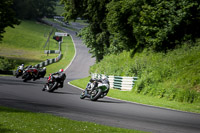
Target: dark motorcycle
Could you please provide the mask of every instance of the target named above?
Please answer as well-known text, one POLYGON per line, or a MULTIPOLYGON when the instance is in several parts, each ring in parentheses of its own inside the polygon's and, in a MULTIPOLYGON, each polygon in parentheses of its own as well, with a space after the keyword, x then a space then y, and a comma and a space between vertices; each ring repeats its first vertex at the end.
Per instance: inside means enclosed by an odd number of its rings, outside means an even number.
POLYGON ((44 78, 44 77, 46 73, 46 68, 44 67, 43 69, 39 69, 31 67, 29 67, 25 69, 22 75, 22 79, 25 79, 22 81, 27 82, 25 81, 33 79, 35 81, 37 79, 44 78))
POLYGON ((28 70, 24 72, 22 76, 23 82, 27 82, 25 81, 30 80, 32 79, 32 72, 29 70, 28 70))
POLYGON ((26 82, 28 80, 34 79, 35 81, 36 77, 37 73, 38 75, 38 69, 34 68, 28 68, 30 69, 25 69, 22 76, 22 79, 25 79, 22 81, 26 82))
POLYGON ((80 98, 81 99, 83 99, 87 97, 88 98, 90 98, 90 100, 95 101, 99 99, 100 98, 102 98, 107 95, 107 94, 109 90, 109 85, 107 84, 98 83, 98 86, 96 87, 94 87, 96 83, 95 83, 96 81, 92 83, 89 83, 89 85, 87 85, 86 89, 81 93, 80 98))
POLYGON ((47 82, 44 86, 42 90, 44 91, 53 92, 60 87, 61 87, 60 84, 62 83, 63 85, 63 80, 61 78, 57 77, 54 77, 51 73, 50 76, 48 78, 47 82))
POLYGON ((44 77, 46 73, 46 68, 45 67, 42 69, 38 69, 38 73, 37 77, 33 78, 33 80, 40 79, 40 78, 44 78, 44 77))

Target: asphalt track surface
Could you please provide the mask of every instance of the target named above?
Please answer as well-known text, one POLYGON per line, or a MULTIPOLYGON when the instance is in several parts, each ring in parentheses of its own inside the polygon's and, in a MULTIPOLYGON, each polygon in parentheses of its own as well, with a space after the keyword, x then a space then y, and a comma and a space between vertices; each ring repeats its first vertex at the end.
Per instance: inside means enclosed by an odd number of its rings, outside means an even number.
POLYGON ((53 93, 44 92, 41 90, 47 79, 42 79, 34 81, 23 82, 21 78, 9 77, 0 77, 0 105, 4 106, 17 108, 35 112, 50 113, 55 115, 69 118, 75 120, 88 121, 110 126, 130 129, 134 129, 158 133, 200 133, 200 114, 190 113, 167 109, 145 105, 138 104, 124 101, 116 100, 106 97, 95 102, 93 102, 88 99, 81 100, 79 97, 82 91, 73 86, 66 84, 72 80, 86 77, 90 74, 88 72, 89 68, 95 61, 88 52, 88 49, 83 45, 81 40, 75 36, 73 32, 65 29, 61 29, 71 34, 73 39, 76 46, 76 55, 72 63, 66 70, 67 79, 66 80, 63 88, 57 90, 53 93))

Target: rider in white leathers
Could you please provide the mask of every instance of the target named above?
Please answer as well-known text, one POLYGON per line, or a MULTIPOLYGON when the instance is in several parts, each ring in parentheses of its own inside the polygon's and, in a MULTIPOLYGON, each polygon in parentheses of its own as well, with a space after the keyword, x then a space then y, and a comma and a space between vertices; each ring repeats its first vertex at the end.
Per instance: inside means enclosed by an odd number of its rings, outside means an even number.
POLYGON ((107 89, 103 94, 101 97, 102 97, 106 96, 109 91, 110 87, 109 81, 105 75, 102 79, 93 79, 91 78, 89 83, 87 84, 86 89, 91 90, 92 90, 96 87, 102 86, 106 86, 107 88, 107 89))

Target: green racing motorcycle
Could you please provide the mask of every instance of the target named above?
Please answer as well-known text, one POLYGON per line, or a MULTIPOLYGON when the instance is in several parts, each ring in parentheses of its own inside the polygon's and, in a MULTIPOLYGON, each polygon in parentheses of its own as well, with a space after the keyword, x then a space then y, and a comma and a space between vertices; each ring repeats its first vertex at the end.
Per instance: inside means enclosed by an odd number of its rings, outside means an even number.
POLYGON ((102 97, 106 96, 109 91, 110 88, 109 83, 109 82, 106 84, 104 83, 100 80, 90 80, 90 81, 87 86, 85 90, 81 93, 80 98, 83 99, 87 97, 88 98, 90 98, 90 100, 95 101, 99 99, 100 98, 104 98, 102 97))

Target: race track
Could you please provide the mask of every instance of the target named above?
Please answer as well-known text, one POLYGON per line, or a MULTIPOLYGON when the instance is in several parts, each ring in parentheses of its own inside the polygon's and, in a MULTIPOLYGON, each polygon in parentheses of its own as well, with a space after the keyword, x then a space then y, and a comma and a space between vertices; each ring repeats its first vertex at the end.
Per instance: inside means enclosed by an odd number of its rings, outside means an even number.
POLYGON ((66 117, 74 120, 89 121, 105 125, 131 129, 135 129, 144 131, 170 133, 200 133, 200 114, 190 113, 161 108, 138 104, 117 100, 109 98, 100 99, 96 102, 93 102, 87 99, 81 100, 79 97, 81 93, 81 90, 67 84, 69 81, 80 78, 86 77, 90 74, 88 72, 89 68, 95 61, 88 52, 88 48, 83 45, 81 40, 75 36, 73 32, 63 28, 63 30, 71 34, 73 39, 76 46, 76 55, 72 63, 65 72, 66 72, 67 78, 63 88, 57 90, 53 93, 44 92, 41 90, 47 79, 42 79, 34 81, 30 81, 26 83, 22 82, 22 79, 13 77, 0 77, 0 105, 4 106, 11 107, 37 112, 49 113, 64 117, 66 117))

